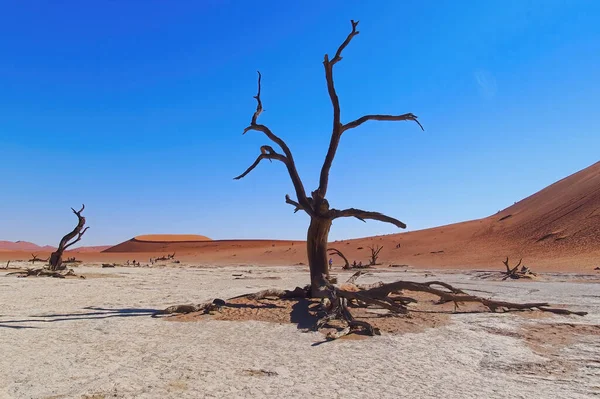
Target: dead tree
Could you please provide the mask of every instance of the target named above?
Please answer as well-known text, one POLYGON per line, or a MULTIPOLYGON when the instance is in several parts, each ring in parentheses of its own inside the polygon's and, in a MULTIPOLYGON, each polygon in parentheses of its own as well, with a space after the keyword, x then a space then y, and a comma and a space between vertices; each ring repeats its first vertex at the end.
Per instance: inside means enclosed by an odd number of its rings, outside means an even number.
POLYGON ((527 278, 531 278, 536 276, 535 272, 534 274, 526 265, 521 266, 522 259, 520 259, 516 266, 511 268, 509 265, 509 258, 507 257, 503 263, 506 268, 506 272, 502 272, 505 276, 502 279, 503 281, 509 278, 514 279, 527 278), (520 265, 522 269, 518 269, 520 265))
POLYGON ((31 259, 27 262, 31 262, 33 266, 37 260, 37 262, 46 262, 50 259, 49 258, 43 259, 39 258, 37 255, 33 254, 30 255, 32 255, 32 259, 31 259))
MULTIPOLYGON (((503 309, 511 310, 536 309, 563 314, 585 314, 585 312, 571 312, 567 310, 548 308, 546 303, 517 304, 491 300, 470 295, 443 282, 420 283, 405 281, 348 289, 343 285, 339 287, 332 284, 328 265, 328 235, 334 220, 345 217, 354 217, 364 222, 368 219, 389 223, 401 228, 407 227, 403 222, 380 213, 352 208, 340 210, 331 208, 326 198, 330 172, 342 134, 369 121, 413 121, 423 128, 413 113, 394 115, 368 114, 346 123, 341 122, 340 102, 334 85, 334 66, 342 60, 342 53, 354 37, 360 33, 356 30, 359 21, 351 21, 351 31, 331 59, 326 54, 323 62, 328 93, 333 107, 332 131, 329 147, 320 173, 319 186, 308 195, 299 174, 291 151, 287 144, 266 125, 257 122, 263 110, 261 95, 261 75, 258 71, 258 90, 255 98, 257 105, 249 126, 243 132, 254 131, 263 133, 278 146, 278 150, 268 145, 263 145, 257 158, 236 180, 244 178, 264 160, 282 162, 286 168, 295 190, 295 199, 285 195, 285 201, 294 207, 294 212, 303 211, 311 218, 307 233, 307 251, 310 273, 310 285, 303 288, 298 287, 292 291, 286 290, 268 290, 245 296, 250 299, 262 299, 267 297, 288 298, 323 298, 324 314, 314 327, 318 329, 333 320, 341 320, 347 326, 343 329, 327 338, 334 339, 352 332, 362 331, 370 335, 380 333, 367 322, 356 320, 348 308, 354 304, 384 308, 396 314, 408 314, 408 306, 417 299, 399 295, 403 290, 425 292, 438 296, 442 302, 479 302, 492 311, 503 309), (435 284, 443 289, 432 287, 435 284)), ((227 305, 227 301, 216 299, 199 305, 176 305, 156 313, 163 314, 216 311, 227 305)))
POLYGON ((154 261, 164 261, 174 259, 175 255, 175 251, 173 254, 168 254, 164 256, 159 257, 154 259, 154 261))
POLYGON ((371 253, 371 258, 369 264, 371 266, 373 266, 377 264, 377 260, 379 256, 380 251, 383 249, 383 246, 369 246, 368 248, 370 249, 371 253))
POLYGON ((307 234, 307 248, 311 279, 311 288, 313 296, 324 297, 328 296, 327 280, 329 276, 327 249, 328 237, 332 222, 336 219, 346 217, 354 217, 364 222, 369 219, 390 223, 400 228, 407 227, 404 223, 394 218, 375 212, 351 208, 340 210, 331 208, 326 198, 328 188, 330 171, 343 133, 356 128, 369 121, 414 121, 422 128, 415 115, 411 113, 396 115, 369 114, 345 123, 341 119, 340 103, 334 83, 334 66, 342 60, 342 53, 354 37, 360 33, 356 30, 359 21, 351 21, 352 27, 351 31, 331 59, 325 54, 323 62, 328 92, 333 108, 332 133, 328 150, 320 172, 319 185, 316 190, 307 195, 304 185, 298 173, 292 152, 283 139, 273 133, 270 128, 265 125, 258 123, 258 118, 263 110, 261 95, 261 75, 258 71, 258 91, 256 97, 257 107, 252 117, 250 125, 244 129, 244 134, 250 131, 257 131, 263 133, 281 149, 282 153, 267 144, 260 147, 260 154, 252 165, 243 173, 234 179, 238 180, 246 176, 263 160, 276 161, 282 162, 286 167, 295 190, 296 200, 292 199, 288 194, 285 198, 287 203, 295 207, 295 212, 302 210, 310 216, 310 223, 307 234))
POLYGON ((350 264, 348 260, 342 252, 335 248, 328 248, 329 255, 330 254, 337 255, 343 259, 345 263, 343 267, 343 269, 345 269, 346 270, 351 268, 350 264))
POLYGON ((83 207, 78 211, 72 208, 73 213, 78 217, 78 223, 73 230, 62 238, 56 251, 53 252, 50 257, 50 262, 49 269, 52 271, 62 270, 66 269, 62 261, 62 256, 64 251, 79 241, 80 241, 83 235, 90 227, 84 227, 86 220, 81 214, 85 208, 85 204, 81 206, 83 207))

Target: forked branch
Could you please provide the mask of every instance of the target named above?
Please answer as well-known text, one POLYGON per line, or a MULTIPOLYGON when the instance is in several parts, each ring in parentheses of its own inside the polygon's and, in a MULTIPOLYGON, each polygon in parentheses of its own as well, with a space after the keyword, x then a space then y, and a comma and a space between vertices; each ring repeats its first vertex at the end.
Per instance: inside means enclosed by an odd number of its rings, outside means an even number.
POLYGON ((506 268, 506 272, 503 272, 504 276, 502 280, 505 280, 509 278, 515 279, 524 278, 531 278, 536 276, 536 274, 532 272, 528 267, 524 265, 519 270, 519 266, 521 266, 522 260, 521 258, 515 267, 509 267, 509 258, 507 257, 503 263, 506 268))
POLYGON ((253 164, 249 167, 240 175, 234 178, 235 181, 241 179, 247 175, 254 169, 256 168, 263 159, 267 159, 272 162, 273 159, 277 160, 283 163, 287 166, 288 162, 287 158, 281 154, 276 153, 271 147, 267 146, 261 146, 261 154, 257 158, 253 164))

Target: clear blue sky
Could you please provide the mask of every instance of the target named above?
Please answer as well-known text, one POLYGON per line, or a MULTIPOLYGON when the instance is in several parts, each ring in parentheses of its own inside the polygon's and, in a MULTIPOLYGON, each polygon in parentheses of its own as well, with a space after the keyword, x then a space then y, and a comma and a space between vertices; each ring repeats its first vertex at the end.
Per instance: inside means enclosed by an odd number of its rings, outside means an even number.
MULTIPOLYGON (((272 144, 260 133, 241 134, 255 109, 256 69, 263 73, 264 114, 260 118, 291 146, 307 190, 315 189, 330 135, 331 111, 321 62, 326 51, 332 55, 350 30, 350 19, 360 19, 360 35, 353 40, 335 71, 344 122, 368 113, 416 113, 426 128, 422 133, 414 123, 370 122, 344 136, 331 172, 329 199, 334 208, 354 207, 383 212, 406 222, 411 230, 487 216, 563 177, 600 160, 600 2, 571 0, 447 1, 207 1, 15 1, 1 1, 0 28, 0 240, 25 240, 54 245, 76 222, 69 209, 85 203, 89 229, 81 245, 111 244, 147 233, 199 233, 215 238, 305 238, 308 218, 284 203, 284 194, 294 192, 283 165, 264 163, 242 181, 232 180, 255 160, 261 144, 272 144)), ((399 232, 393 225, 349 219, 335 222, 330 238, 334 239, 399 232)))

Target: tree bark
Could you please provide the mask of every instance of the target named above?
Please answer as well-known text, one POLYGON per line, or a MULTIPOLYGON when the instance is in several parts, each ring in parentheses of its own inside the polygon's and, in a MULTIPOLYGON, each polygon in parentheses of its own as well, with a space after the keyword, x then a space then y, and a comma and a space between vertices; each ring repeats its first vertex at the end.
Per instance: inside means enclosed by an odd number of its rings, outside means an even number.
POLYGON ((59 252, 58 250, 51 254, 49 262, 50 266, 50 270, 54 271, 63 270, 65 267, 62 266, 62 251, 59 252))
POLYGON ((310 226, 307 233, 307 250, 311 279, 311 293, 313 297, 318 297, 323 296, 322 289, 327 286, 324 276, 329 277, 328 255, 327 250, 329 230, 332 224, 332 219, 316 216, 311 218, 310 226))

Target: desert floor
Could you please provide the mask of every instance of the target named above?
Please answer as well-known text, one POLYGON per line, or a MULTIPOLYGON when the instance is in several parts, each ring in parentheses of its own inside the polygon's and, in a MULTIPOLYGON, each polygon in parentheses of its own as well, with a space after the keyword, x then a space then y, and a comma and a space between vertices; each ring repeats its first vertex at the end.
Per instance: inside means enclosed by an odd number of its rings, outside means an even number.
MULTIPOLYGON (((186 264, 173 267, 103 269, 94 264, 75 268, 85 279, 17 278, 0 270, 0 398, 110 398, 303 397, 352 398, 358 397, 479 398, 587 398, 600 394, 600 295, 598 275, 544 274, 539 281, 495 281, 482 279, 483 272, 471 271, 377 269, 361 278, 364 283, 405 279, 421 281, 439 279, 486 297, 516 301, 545 301, 590 313, 586 317, 563 316, 526 312, 497 314, 477 313, 450 315, 448 322, 420 332, 344 339, 323 343, 323 333, 302 331, 296 324, 253 321, 206 320, 186 322, 151 317, 154 311, 175 304, 204 301, 216 297, 225 298, 266 288, 290 288, 307 283, 307 267, 194 267, 186 264)), ((341 281, 351 274, 336 270, 341 281)))

